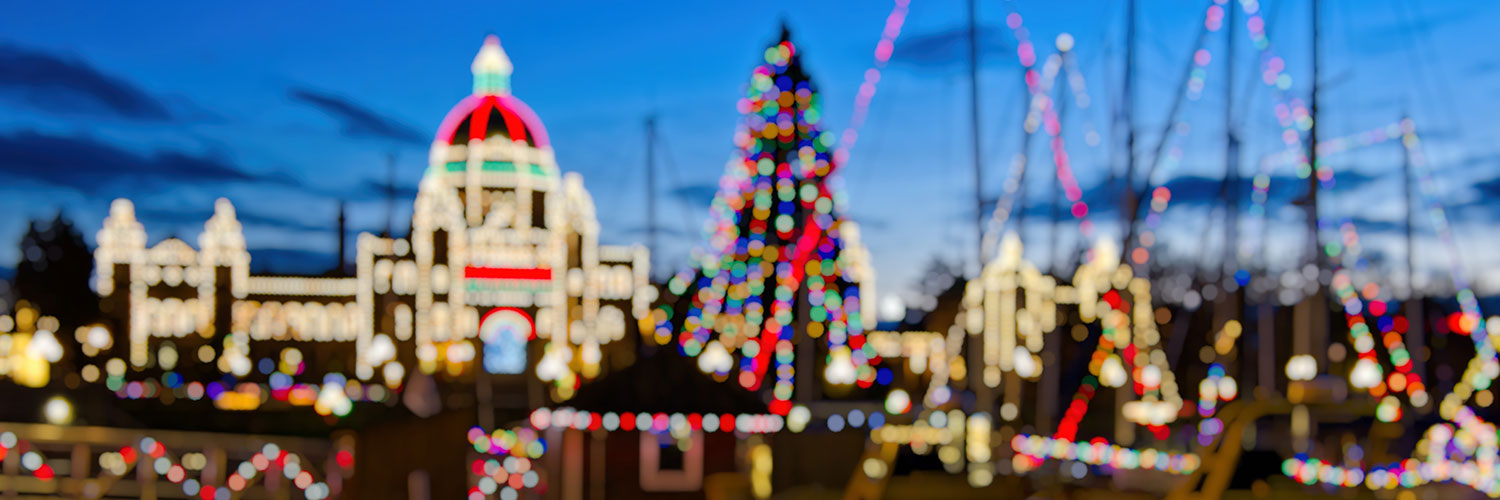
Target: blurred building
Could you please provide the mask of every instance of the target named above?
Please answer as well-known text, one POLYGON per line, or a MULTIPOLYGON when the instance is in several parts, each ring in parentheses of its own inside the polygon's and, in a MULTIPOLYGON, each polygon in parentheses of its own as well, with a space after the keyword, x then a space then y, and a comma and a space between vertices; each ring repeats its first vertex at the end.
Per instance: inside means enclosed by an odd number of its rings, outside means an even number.
MULTIPOLYGON (((402 441, 419 436, 457 443, 439 455, 387 453, 344 470, 335 465, 320 473, 316 484, 338 484, 337 475, 369 476, 358 498, 378 498, 384 481, 450 499, 465 492, 462 437, 467 427, 526 417, 531 409, 569 398, 586 381, 633 363, 638 318, 645 316, 654 293, 647 282, 649 259, 645 247, 601 245, 593 201, 578 174, 561 172, 541 119, 510 91, 511 62, 492 35, 473 62, 473 92, 452 108, 437 132, 415 203, 411 234, 403 239, 362 233, 357 239, 353 275, 283 276, 251 274, 246 239, 231 202, 220 198, 195 245, 173 237, 150 245, 130 200, 115 200, 97 238, 94 279, 104 313, 97 321, 69 326, 29 308, 7 321, 6 350, 27 351, 25 342, 48 341, 46 351, 0 372, 26 385, 53 389, 64 378, 78 408, 76 423, 98 425, 102 435, 120 436, 114 452, 138 443, 131 424, 199 430, 208 434, 165 446, 226 442, 215 449, 233 450, 205 480, 225 480, 224 467, 260 456, 235 433, 326 435, 336 429, 358 429, 358 442, 402 441), (366 415, 346 421, 358 404, 366 415)), ((32 430, 1 449, 66 447, 74 467, 87 472, 109 447, 78 443, 73 435, 32 430)), ((36 493, 82 488, 70 476, 50 484, 10 483, 0 489, 36 493)), ((333 443, 307 451, 321 457, 334 457, 333 443)), ((6 415, 6 420, 25 420, 36 415, 6 415)))

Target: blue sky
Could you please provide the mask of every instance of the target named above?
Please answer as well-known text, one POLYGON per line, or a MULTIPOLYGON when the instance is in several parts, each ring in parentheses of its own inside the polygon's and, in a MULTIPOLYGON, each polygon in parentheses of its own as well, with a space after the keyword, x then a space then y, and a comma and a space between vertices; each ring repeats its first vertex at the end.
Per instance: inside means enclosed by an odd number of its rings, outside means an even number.
MULTIPOLYGON (((407 194, 421 176, 431 135, 447 109, 470 91, 469 63, 486 34, 498 33, 515 66, 514 91, 541 115, 564 170, 581 172, 595 197, 607 242, 624 243, 643 240, 643 119, 659 115, 661 223, 669 232, 656 263, 676 268, 698 241, 710 192, 732 150, 736 100, 761 52, 785 19, 825 97, 825 124, 844 126, 890 5, 874 1, 642 2, 502 2, 434 8, 375 6, 356 2, 203 4, 187 8, 97 2, 86 6, 34 2, 12 7, 0 21, 0 209, 0 268, 19 260, 16 244, 28 220, 65 212, 92 238, 113 197, 133 198, 153 239, 196 236, 218 196, 235 201, 260 264, 284 270, 323 269, 335 247, 333 228, 338 200, 348 200, 352 230, 380 230, 385 225, 384 179, 391 154, 407 194)), ((1485 2, 1364 2, 1326 1, 1321 132, 1326 138, 1368 129, 1410 114, 1418 121, 1458 232, 1461 254, 1482 288, 1500 288, 1491 232, 1497 206, 1486 201, 1500 186, 1500 148, 1494 144, 1500 57, 1487 50, 1500 12, 1485 2)), ((972 170, 964 2, 916 0, 844 177, 853 217, 862 223, 884 292, 904 292, 932 256, 974 261, 972 170)), ((1069 32, 1093 104, 1064 115, 1065 139, 1103 235, 1118 234, 1109 173, 1121 165, 1111 127, 1123 52, 1123 1, 1019 1, 1009 3, 1024 16, 1044 58, 1058 33, 1069 32), (1089 126, 1104 136, 1096 147, 1083 140, 1089 126)), ((1191 125, 1182 166, 1157 178, 1179 182, 1160 246, 1169 259, 1197 256, 1221 243, 1204 232, 1207 203, 1223 172, 1223 32, 1207 44, 1214 53, 1202 99, 1185 103, 1178 119, 1191 125)), ((1138 49, 1137 156, 1149 160, 1208 1, 1141 1, 1138 49)), ((995 197, 1019 144, 1023 89, 1002 2, 982 2, 981 116, 987 194, 995 197)), ((1394 238, 1401 217, 1400 148, 1385 146, 1331 158, 1343 187, 1323 198, 1327 214, 1368 222, 1363 235, 1373 261, 1395 264, 1404 258, 1394 238)), ((1234 115, 1245 140, 1244 174, 1251 175, 1260 157, 1278 150, 1272 94, 1256 80, 1258 61, 1240 30, 1234 115)), ((1294 78, 1291 94, 1305 96, 1309 84, 1308 13, 1303 1, 1265 0, 1270 36, 1294 78)), ((1301 245, 1300 210, 1285 203, 1301 191, 1284 168, 1271 189, 1272 232, 1263 254, 1273 269, 1295 263, 1301 245)), ((1037 139, 1027 180, 1029 257, 1046 262, 1051 192, 1050 157, 1037 139)), ((1418 245, 1436 286, 1447 282, 1438 242, 1429 236, 1418 245)), ((1066 216, 1058 232, 1064 245, 1076 245, 1076 231, 1066 216)), ((409 218, 410 200, 401 200, 397 228, 409 218)))

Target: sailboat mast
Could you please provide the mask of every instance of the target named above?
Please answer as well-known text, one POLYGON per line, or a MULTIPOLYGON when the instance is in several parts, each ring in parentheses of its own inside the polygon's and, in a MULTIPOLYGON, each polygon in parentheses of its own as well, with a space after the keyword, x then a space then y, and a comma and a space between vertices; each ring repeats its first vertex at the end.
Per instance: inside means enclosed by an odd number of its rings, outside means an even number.
POLYGON ((656 139, 656 117, 653 113, 645 118, 645 138, 646 142, 645 165, 645 195, 647 248, 650 256, 654 258, 658 251, 657 240, 658 226, 657 222, 656 197, 655 149, 656 139))
POLYGON ((1232 6, 1226 10, 1226 35, 1224 92, 1225 162, 1225 181, 1229 188, 1225 190, 1226 221, 1224 233, 1224 267, 1227 273, 1232 275, 1238 269, 1237 258, 1239 191, 1241 148, 1240 139, 1236 128, 1233 107, 1235 92, 1234 82, 1236 78, 1234 60, 1236 44, 1236 9, 1232 6))
POLYGON ((1309 114, 1312 120, 1306 145, 1310 171, 1307 177, 1308 190, 1304 205, 1312 263, 1322 269, 1321 251, 1318 234, 1318 201, 1319 181, 1318 176, 1319 164, 1318 145, 1320 77, 1319 73, 1321 64, 1320 33, 1321 1, 1315 0, 1311 2, 1311 45, 1313 60, 1311 71, 1309 114))
MULTIPOLYGON (((1128 0, 1126 10, 1126 28, 1124 73, 1122 83, 1121 111, 1116 123, 1122 122, 1125 129, 1125 170, 1122 194, 1123 200, 1121 213, 1127 226, 1133 225, 1135 218, 1134 213, 1138 206, 1133 179, 1136 171, 1135 145, 1136 137, 1134 114, 1134 105, 1135 101, 1134 86, 1136 67, 1136 0, 1128 0)), ((1128 253, 1132 245, 1128 235, 1122 246, 1122 250, 1128 253)))
POLYGON ((970 114, 972 137, 975 200, 976 246, 976 270, 982 270, 985 262, 983 244, 985 223, 983 184, 980 114, 980 103, 979 64, 980 60, 977 15, 977 0, 968 0, 969 41, 971 97, 970 114))

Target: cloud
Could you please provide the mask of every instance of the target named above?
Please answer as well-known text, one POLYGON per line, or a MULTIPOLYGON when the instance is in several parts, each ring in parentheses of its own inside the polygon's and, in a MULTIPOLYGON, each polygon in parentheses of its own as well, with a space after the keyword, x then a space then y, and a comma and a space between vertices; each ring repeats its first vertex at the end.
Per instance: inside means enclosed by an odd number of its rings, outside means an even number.
POLYGON ((688 206, 703 207, 709 206, 719 190, 717 184, 702 183, 704 184, 695 184, 683 185, 672 188, 667 192, 667 196, 671 198, 687 204, 688 206))
POLYGON ((388 193, 388 181, 368 178, 350 184, 329 187, 325 186, 304 186, 305 191, 311 195, 332 200, 340 200, 348 202, 367 202, 374 201, 383 202, 387 200, 389 194, 394 194, 396 204, 409 206, 416 198, 418 191, 417 186, 401 184, 398 180, 393 193, 388 193))
POLYGON ((1500 196, 1500 177, 1496 177, 1485 180, 1476 182, 1473 187, 1480 192, 1483 198, 1491 198, 1496 196, 1500 196))
MULTIPOLYGON (((74 190, 87 195, 144 198, 161 189, 196 185, 221 186, 236 185, 256 185, 282 190, 290 189, 313 197, 354 202, 383 201, 387 198, 387 181, 368 178, 347 185, 322 187, 308 184, 283 172, 258 173, 244 170, 228 159, 217 154, 162 150, 142 153, 125 149, 90 136, 65 136, 33 131, 20 131, 8 134, 0 132, 0 178, 31 182, 74 190)), ((398 182, 394 192, 398 205, 409 205, 416 197, 418 188, 398 182)), ((202 218, 184 220, 206 220, 209 208, 205 206, 202 218)), ((172 210, 163 210, 160 214, 165 220, 172 210)))
POLYGON ((416 146, 424 146, 430 142, 430 138, 409 125, 365 107, 341 96, 305 88, 293 88, 289 90, 290 98, 315 108, 341 123, 343 133, 349 136, 389 140, 399 143, 416 146))
MULTIPOLYGON (((660 237, 695 240, 701 237, 701 235, 670 226, 660 225, 657 228, 657 233, 660 237)), ((624 226, 614 231, 619 237, 639 237, 644 238, 647 233, 647 228, 643 225, 634 225, 632 226, 624 226)))
MULTIPOLYGON (((1500 165, 1500 153, 1490 152, 1471 154, 1457 160, 1453 166, 1458 167, 1462 170, 1481 169, 1489 169, 1500 165)), ((1446 165, 1437 165, 1438 168, 1446 167, 1446 165)))
MULTIPOLYGON (((1358 232, 1365 235, 1376 233, 1404 234, 1406 227, 1406 222, 1402 220, 1374 219, 1366 217, 1356 217, 1345 220, 1338 220, 1334 221, 1336 225, 1340 225, 1346 221, 1353 224, 1358 232)), ((1414 227, 1415 231, 1424 231, 1423 222, 1419 221, 1418 226, 1414 227)))
MULTIPOLYGON (((858 224, 866 235, 871 230, 884 230, 891 229, 892 225, 890 221, 885 219, 867 216, 851 216, 849 219, 858 224)), ((993 210, 992 203, 989 209, 993 210)))
MULTIPOLYGON (((1221 208, 1225 201, 1221 194, 1223 179, 1219 177, 1185 175, 1171 178, 1165 185, 1171 191, 1168 213, 1184 209, 1200 210, 1206 207, 1221 208)), ((1120 205, 1123 195, 1116 184, 1101 183, 1083 189, 1082 199, 1089 205, 1089 219, 1096 221, 1120 221, 1120 205)), ((1012 207, 1012 218, 1021 217, 1031 220, 1047 220, 1053 217, 1054 208, 1050 204, 1054 197, 1049 189, 1038 189, 1024 194, 1025 207, 1012 207)), ((1304 194, 1306 181, 1290 176, 1274 176, 1269 194, 1272 204, 1281 205, 1304 194)), ((1347 194, 1367 187, 1383 178, 1345 170, 1335 177, 1338 193, 1347 194)), ((1243 217, 1251 204, 1253 178, 1245 177, 1230 183, 1229 189, 1235 191, 1243 217)), ((1061 220, 1071 222, 1070 203, 1059 194, 1056 215, 1061 220)), ((952 214, 958 220, 970 221, 974 216, 974 207, 970 201, 952 214)), ((997 200, 989 199, 984 204, 983 212, 988 218, 993 212, 997 200)), ((1141 201, 1140 216, 1143 221, 1149 209, 1149 191, 1146 199, 1141 201)))
MULTIPOLYGON (((1180 176, 1167 181, 1166 186, 1171 192, 1170 206, 1193 205, 1201 206, 1206 205, 1222 204, 1221 190, 1224 182, 1221 177, 1189 176, 1180 176)), ((1334 180, 1335 189, 1342 193, 1364 189, 1373 183, 1384 179, 1353 171, 1345 170, 1336 174, 1334 180)), ((1305 192, 1306 180, 1288 176, 1276 176, 1271 178, 1270 196, 1278 198, 1301 197, 1305 192)), ((1229 187, 1244 206, 1248 206, 1253 187, 1253 178, 1243 177, 1231 183, 1229 187)))
MULTIPOLYGON (((285 231, 306 232, 333 233, 336 225, 335 210, 329 207, 326 217, 289 216, 260 212, 244 204, 235 204, 235 218, 244 225, 285 231)), ((149 227, 156 224, 177 225, 202 225, 214 214, 211 207, 188 209, 157 207, 147 207, 137 204, 135 213, 138 219, 149 227)), ((362 232, 379 233, 384 229, 346 227, 345 234, 356 235, 362 232)))
POLYGON ((1463 71, 1470 77, 1482 77, 1500 71, 1500 61, 1490 60, 1483 60, 1468 67, 1463 71))
MULTIPOLYGON (((891 58, 891 62, 929 68, 943 68, 969 63, 969 31, 967 26, 949 28, 939 31, 908 36, 897 44, 891 58)), ((996 26, 979 26, 980 50, 987 60, 1003 59, 1010 60, 1014 51, 1005 41, 1009 35, 1002 29, 996 26)))
POLYGON ((61 136, 32 131, 22 131, 9 134, 0 134, 0 174, 10 179, 22 179, 59 187, 70 188, 86 194, 98 195, 133 190, 144 190, 189 184, 265 183, 281 186, 295 186, 298 181, 282 173, 262 174, 243 171, 222 158, 165 150, 144 154, 124 149, 88 136, 61 136))
POLYGON ((1402 14, 1396 21, 1353 30, 1350 35, 1357 48, 1369 53, 1381 53, 1392 52, 1402 48, 1415 49, 1411 42, 1424 37, 1431 37, 1437 30, 1457 24, 1469 23, 1482 17, 1475 16, 1472 7, 1459 7, 1432 13, 1424 12, 1419 8, 1413 7, 1411 12, 1404 12, 1407 7, 1396 7, 1402 14))
POLYGON ((330 237, 329 250, 325 252, 296 249, 264 248, 248 250, 251 255, 250 266, 253 273, 262 273, 300 275, 311 275, 318 274, 331 270, 335 267, 337 253, 330 237))
POLYGON ((394 187, 394 193, 386 192, 391 189, 391 185, 384 181, 378 181, 370 179, 366 179, 347 195, 345 199, 383 200, 393 194, 398 201, 410 202, 416 198, 418 191, 417 186, 402 185, 398 183, 394 187))
POLYGON ((164 103, 128 81, 116 76, 106 74, 80 60, 7 44, 0 45, 0 95, 7 96, 40 110, 95 114, 146 122, 164 122, 175 118, 164 103))

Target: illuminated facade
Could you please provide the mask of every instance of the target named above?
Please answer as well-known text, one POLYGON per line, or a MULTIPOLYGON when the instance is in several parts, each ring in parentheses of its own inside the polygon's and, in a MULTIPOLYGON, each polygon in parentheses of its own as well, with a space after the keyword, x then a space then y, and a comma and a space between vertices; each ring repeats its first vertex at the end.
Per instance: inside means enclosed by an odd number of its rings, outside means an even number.
POLYGON ((245 238, 230 201, 219 199, 195 247, 174 237, 151 246, 129 200, 115 200, 96 241, 97 288, 113 317, 114 336, 84 339, 85 350, 110 377, 125 377, 127 368, 182 375, 171 380, 220 384, 206 390, 221 409, 252 409, 272 399, 317 406, 320 413, 347 414, 350 400, 384 400, 416 373, 465 382, 488 378, 507 388, 542 382, 551 391, 538 391, 516 408, 569 398, 582 381, 633 360, 633 349, 618 346, 649 308, 648 255, 644 247, 600 245, 593 203, 579 175, 561 173, 541 120, 509 90, 511 63, 493 36, 473 60, 474 92, 451 109, 438 131, 416 200, 409 238, 358 235, 353 276, 251 276, 245 238), (238 381, 257 380, 265 383, 220 383, 226 374, 238 381))

